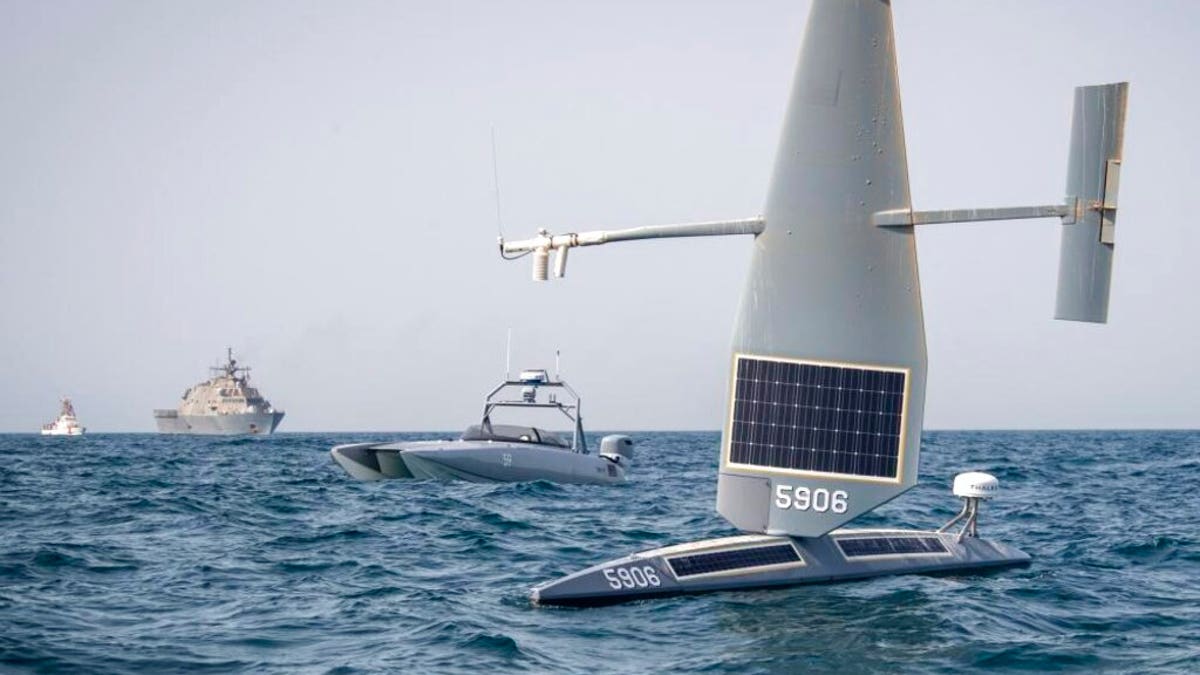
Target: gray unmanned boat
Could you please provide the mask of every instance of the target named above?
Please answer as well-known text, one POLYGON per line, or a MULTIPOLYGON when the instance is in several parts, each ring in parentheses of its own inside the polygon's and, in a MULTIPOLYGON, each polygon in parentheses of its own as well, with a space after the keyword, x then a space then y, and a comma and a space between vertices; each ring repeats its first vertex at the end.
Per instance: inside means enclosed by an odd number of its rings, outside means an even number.
POLYGON ((755 236, 729 356, 711 364, 728 382, 716 487, 716 511, 743 535, 671 546, 615 559, 534 588, 531 598, 539 604, 588 605, 667 595, 851 580, 890 574, 962 572, 1029 564, 1030 557, 1015 547, 977 536, 979 504, 997 495, 998 479, 979 471, 955 477, 952 492, 965 501, 961 514, 938 530, 851 530, 841 528, 917 485, 928 367, 915 234, 916 226, 1025 218, 1055 218, 1062 225, 1056 319, 1105 323, 1108 311, 1128 82, 1086 86, 1075 89, 1064 202, 1010 207, 915 211, 910 193, 891 5, 887 0, 813 0, 763 213, 745 219, 551 234, 544 228, 528 240, 498 242, 507 260, 532 254, 534 280, 548 280, 550 253, 555 254, 554 278, 564 277, 569 248, 645 239, 725 235, 755 236))
POLYGON ((627 435, 604 436, 598 455, 588 453, 580 411, 580 397, 563 379, 551 379, 544 370, 524 370, 516 380, 507 379, 495 387, 486 397, 481 423, 471 426, 456 440, 346 444, 331 448, 332 459, 355 478, 368 481, 405 478, 473 481, 478 482, 515 482, 543 480, 561 483, 609 484, 624 481, 632 459, 633 443, 627 435), (502 408, 558 410, 574 424, 570 440, 557 433, 535 427, 493 423, 492 414, 502 408), (503 398, 504 393, 520 390, 519 399, 503 398), (549 389, 546 400, 539 399, 540 389, 549 389), (565 394, 569 401, 559 401, 559 394, 565 394))
POLYGON ((271 434, 277 427, 286 413, 274 408, 255 387, 249 385, 249 368, 239 366, 228 348, 226 364, 210 368, 214 376, 186 390, 177 409, 156 409, 154 415, 158 432, 176 434, 230 435, 259 434, 271 434))

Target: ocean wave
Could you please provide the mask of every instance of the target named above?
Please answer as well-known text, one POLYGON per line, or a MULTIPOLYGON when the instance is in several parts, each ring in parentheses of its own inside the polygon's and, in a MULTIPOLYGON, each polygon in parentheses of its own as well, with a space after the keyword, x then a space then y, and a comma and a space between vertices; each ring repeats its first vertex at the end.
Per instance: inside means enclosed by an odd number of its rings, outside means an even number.
POLYGON ((1179 487, 1178 476, 1199 469, 1200 432, 935 432, 927 434, 919 485, 852 526, 938 527, 958 511, 949 483, 958 471, 982 468, 1001 478, 1001 495, 983 508, 980 534, 1020 547, 1035 557, 1029 568, 984 574, 882 578, 846 584, 680 597, 587 610, 534 608, 527 595, 534 585, 634 551, 737 533, 714 510, 719 433, 639 433, 639 458, 629 483, 620 487, 392 481, 369 485, 351 480, 328 459, 327 450, 345 435, 288 434, 242 439, 96 434, 70 446, 27 436, 0 437, 0 516, 0 670, 35 671, 471 672, 485 670, 580 673, 669 671, 692 672, 1095 670, 1194 672, 1200 664, 1194 633, 1199 622, 1200 494, 1179 487))

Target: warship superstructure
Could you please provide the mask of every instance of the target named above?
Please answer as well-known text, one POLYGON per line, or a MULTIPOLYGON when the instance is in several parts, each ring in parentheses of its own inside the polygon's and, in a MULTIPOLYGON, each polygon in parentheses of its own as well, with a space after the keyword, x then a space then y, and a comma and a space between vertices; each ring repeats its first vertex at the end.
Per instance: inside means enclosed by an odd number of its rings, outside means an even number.
POLYGON ((285 413, 274 408, 249 381, 250 368, 239 366, 228 348, 226 364, 210 368, 214 376, 184 391, 182 401, 176 409, 156 409, 154 413, 158 433, 219 435, 270 434, 277 428, 285 413))

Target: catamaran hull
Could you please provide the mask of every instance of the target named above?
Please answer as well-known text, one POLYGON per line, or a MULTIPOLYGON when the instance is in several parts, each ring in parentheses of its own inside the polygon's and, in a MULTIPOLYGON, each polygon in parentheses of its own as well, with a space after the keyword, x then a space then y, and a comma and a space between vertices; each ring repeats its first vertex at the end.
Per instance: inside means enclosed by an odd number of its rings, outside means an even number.
POLYGON ((536 605, 597 606, 650 598, 731 590, 743 590, 859 580, 873 577, 903 574, 969 573, 1029 564, 1030 556, 1017 549, 1000 543, 972 537, 958 541, 957 534, 893 530, 839 530, 813 539, 763 535, 745 535, 697 542, 647 551, 597 565, 557 580, 540 585, 531 590, 531 600, 536 605), (913 540, 923 540, 923 551, 895 552, 913 540))
POLYGON ((358 443, 335 446, 331 451, 331 458, 355 479, 366 481, 374 481, 386 479, 413 478, 413 474, 408 469, 399 451, 379 449, 376 443, 358 443))
POLYGON ((496 442, 476 443, 461 441, 445 441, 407 444, 380 444, 364 443, 335 446, 331 451, 331 458, 352 476, 360 480, 377 480, 403 478, 481 482, 520 482, 544 480, 560 483, 591 484, 608 484, 624 481, 624 469, 598 455, 576 453, 562 448, 550 448, 529 444, 496 442))
POLYGON ((282 411, 273 413, 258 413, 211 415, 180 415, 169 417, 155 415, 158 433, 175 434, 218 435, 257 435, 273 433, 285 415, 282 411))

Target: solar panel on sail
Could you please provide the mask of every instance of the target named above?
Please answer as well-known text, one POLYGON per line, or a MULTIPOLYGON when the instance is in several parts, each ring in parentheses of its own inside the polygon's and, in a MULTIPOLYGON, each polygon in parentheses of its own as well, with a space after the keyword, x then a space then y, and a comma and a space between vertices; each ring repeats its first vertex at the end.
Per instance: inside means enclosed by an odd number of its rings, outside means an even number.
POLYGON ((676 577, 680 578, 727 571, 762 567, 772 565, 803 562, 792 544, 778 544, 670 557, 667 561, 676 577))
POLYGON ((837 543, 846 558, 881 556, 886 555, 943 554, 948 551, 938 537, 862 537, 854 538, 837 539, 837 543))
POLYGON ((892 479, 898 478, 907 371, 761 358, 737 355, 729 459, 736 464, 834 474, 892 479))

